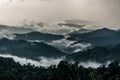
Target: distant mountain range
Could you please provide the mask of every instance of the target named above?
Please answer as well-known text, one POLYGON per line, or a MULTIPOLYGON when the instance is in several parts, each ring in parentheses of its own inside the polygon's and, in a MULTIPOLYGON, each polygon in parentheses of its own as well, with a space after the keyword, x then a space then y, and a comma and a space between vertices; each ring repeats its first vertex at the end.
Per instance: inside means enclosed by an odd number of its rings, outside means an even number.
POLYGON ((119 44, 120 44, 120 31, 111 30, 106 28, 102 28, 104 29, 100 29, 86 33, 83 34, 76 32, 76 35, 75 32, 73 33, 68 34, 71 36, 67 39, 70 40, 74 40, 80 42, 85 42, 90 43, 94 46, 113 46, 119 44))
POLYGON ((33 32, 35 30, 28 28, 20 27, 10 26, 4 25, 0 25, 0 31, 5 30, 10 32, 13 33, 25 34, 26 33, 33 32))
POLYGON ((63 39, 65 37, 62 35, 56 35, 43 33, 37 32, 29 32, 31 33, 21 34, 15 34, 16 36, 16 38, 14 39, 19 40, 33 40, 46 41, 50 41, 63 39))
MULTIPOLYGON (((25 28, 11 27, 3 25, 0 25, 0 53, 3 54, 8 54, 15 55, 21 57, 26 57, 32 59, 38 60, 38 57, 42 57, 40 56, 47 57, 59 57, 69 55, 69 58, 73 58, 75 60, 74 58, 81 61, 91 60, 89 59, 97 60, 96 56, 98 57, 99 57, 100 53, 96 54, 98 52, 93 53, 85 52, 85 55, 84 52, 85 51, 89 49, 94 49, 94 47, 111 47, 109 46, 115 47, 115 46, 120 44, 120 31, 118 30, 112 30, 105 28, 98 29, 96 30, 92 30, 84 28, 85 26, 79 29, 67 34, 63 35, 58 35, 54 34, 46 33, 39 32, 31 29, 25 28), (95 55, 95 58, 92 58, 94 57, 95 55), (92 55, 93 57, 91 57, 92 55), (85 58, 86 57, 88 58, 85 58), (82 59, 79 59, 80 58, 82 59)), ((66 21, 66 23, 64 24, 59 24, 60 26, 58 27, 67 26, 70 28, 72 26, 76 27, 80 26, 79 21, 75 21, 75 19, 73 23, 73 21, 66 21)), ((108 56, 112 59, 114 60, 116 58, 112 58, 114 52, 117 51, 117 50, 113 51, 114 50, 112 49, 112 53, 108 53, 104 52, 108 55, 107 56, 103 58, 101 58, 98 59, 105 60, 105 58, 109 60, 111 60, 106 57, 108 56)), ((91 23, 85 22, 81 22, 87 25, 91 23)), ((102 57, 104 56, 103 52, 102 54, 102 57)), ((116 53, 119 54, 119 53, 120 52, 116 53)), ((116 55, 115 57, 117 57, 116 55)), ((68 56, 67 57, 68 59, 68 56)))
POLYGON ((69 36, 71 34, 82 34, 92 32, 92 30, 81 28, 83 29, 76 30, 78 31, 74 31, 70 33, 69 32, 69 36))

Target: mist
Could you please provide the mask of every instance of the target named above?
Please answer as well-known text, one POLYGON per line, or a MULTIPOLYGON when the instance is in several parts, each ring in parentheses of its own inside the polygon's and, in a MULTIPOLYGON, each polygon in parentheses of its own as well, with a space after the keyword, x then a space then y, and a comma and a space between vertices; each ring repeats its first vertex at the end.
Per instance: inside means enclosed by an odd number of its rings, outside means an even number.
MULTIPOLYGON (((30 59, 23 58, 16 56, 8 54, 0 54, 0 57, 9 58, 14 58, 12 59, 16 62, 18 62, 22 65, 27 65, 29 63, 32 65, 39 66, 37 67, 41 66, 46 67, 46 68, 51 66, 52 65, 57 65, 61 62, 59 61, 65 60, 65 56, 57 58, 51 58, 43 57, 39 57, 40 61, 37 61, 30 59)), ((92 67, 93 68, 97 68, 103 65, 107 66, 106 67, 113 61, 107 61, 103 64, 104 63, 100 63, 95 61, 89 61, 85 62, 81 62, 80 61, 79 66, 82 66, 86 68, 92 67)), ((76 62, 71 60, 69 62, 73 64, 76 62)))
POLYGON ((105 28, 106 26, 114 28, 119 28, 120 18, 119 16, 120 10, 119 11, 120 5, 119 7, 120 1, 118 0, 0 0, 0 19, 0 23, 3 24, 15 25, 19 24, 23 24, 24 22, 24 20, 34 21, 37 22, 41 22, 54 23, 54 22, 66 20, 71 19, 77 19, 90 21, 99 22, 103 24, 105 24, 105 28))
POLYGON ((52 65, 56 65, 60 63, 59 62, 65 59, 65 57, 53 58, 41 57, 43 56, 39 57, 40 61, 33 60, 31 59, 27 59, 23 57, 23 58, 16 56, 8 54, 0 54, 0 57, 9 58, 14 58, 12 59, 16 62, 18 62, 22 65, 27 65, 29 63, 32 65, 39 66, 37 67, 41 66, 46 67, 46 68, 52 65))

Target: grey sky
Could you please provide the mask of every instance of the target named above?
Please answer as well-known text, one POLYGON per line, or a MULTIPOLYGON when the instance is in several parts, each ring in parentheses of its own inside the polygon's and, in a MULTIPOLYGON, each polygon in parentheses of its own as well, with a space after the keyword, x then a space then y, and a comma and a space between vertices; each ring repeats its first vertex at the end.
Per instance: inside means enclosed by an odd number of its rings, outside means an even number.
POLYGON ((27 20, 41 22, 39 21, 46 22, 55 22, 64 20, 69 19, 77 19, 84 20, 95 21, 108 23, 109 21, 109 24, 117 24, 117 26, 120 22, 118 21, 120 20, 119 16, 120 10, 120 5, 119 7, 120 1, 118 0, 0 0, 0 23, 6 23, 13 24, 21 22, 19 21, 27 20))

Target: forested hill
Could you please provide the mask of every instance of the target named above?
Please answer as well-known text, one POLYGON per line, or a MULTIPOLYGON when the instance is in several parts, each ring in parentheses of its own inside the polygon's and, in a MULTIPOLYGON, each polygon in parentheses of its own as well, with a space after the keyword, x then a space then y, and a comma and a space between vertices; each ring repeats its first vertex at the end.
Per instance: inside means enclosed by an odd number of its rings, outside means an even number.
POLYGON ((67 55, 67 59, 71 59, 69 60, 73 59, 71 60, 81 62, 90 61, 96 61, 102 63, 104 63, 108 61, 115 61, 113 60, 118 61, 120 61, 120 45, 115 46, 103 47, 94 47, 94 48, 83 51, 78 52, 74 54, 67 55))
POLYGON ((112 30, 106 28, 100 29, 94 31, 86 32, 88 33, 84 33, 82 34, 78 32, 80 31, 68 34, 71 36, 67 39, 70 40, 74 40, 80 42, 85 42, 90 43, 94 46, 114 46, 120 44, 120 31, 116 30, 112 30))
POLYGON ((66 54, 53 47, 42 42, 30 42, 22 40, 11 40, 4 38, 5 39, 0 39, 0 53, 3 54, 8 54, 8 53, 12 55, 14 55, 20 57, 24 57, 37 60, 37 58, 41 56, 46 57, 58 57, 63 56, 66 54))
POLYGON ((18 40, 34 40, 45 41, 43 42, 48 41, 59 40, 64 38, 64 36, 62 35, 56 35, 44 33, 36 32, 29 32, 31 33, 21 34, 14 34, 16 35, 15 39, 18 40))
POLYGON ((62 61, 57 65, 59 66, 51 65, 51 66, 47 68, 41 67, 37 67, 30 65, 31 64, 21 66, 19 63, 14 62, 14 60, 10 58, 1 58, 0 56, 0 80, 120 80, 120 69, 119 62, 113 62, 107 67, 104 66, 104 65, 96 69, 92 68, 85 68, 81 66, 78 66, 78 63, 74 63, 74 64, 69 63, 66 61, 62 61))

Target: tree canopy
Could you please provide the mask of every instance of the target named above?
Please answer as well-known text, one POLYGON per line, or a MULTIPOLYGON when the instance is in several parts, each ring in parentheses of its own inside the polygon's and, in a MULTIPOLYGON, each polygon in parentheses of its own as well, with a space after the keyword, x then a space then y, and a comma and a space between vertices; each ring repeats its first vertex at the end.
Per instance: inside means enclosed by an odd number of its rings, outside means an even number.
POLYGON ((41 67, 37 67, 33 65, 29 64, 25 65, 21 65, 18 63, 14 62, 14 60, 10 58, 1 58, 0 56, 0 80, 120 80, 120 67, 119 62, 115 61, 110 64, 107 67, 104 65, 97 68, 86 68, 82 66, 79 66, 79 63, 77 62, 73 64, 68 62, 69 61, 62 60, 64 61, 62 61, 57 65, 51 65, 51 66, 47 68, 41 67))

